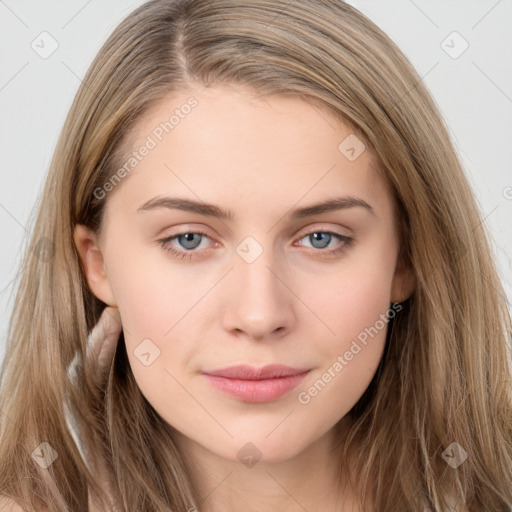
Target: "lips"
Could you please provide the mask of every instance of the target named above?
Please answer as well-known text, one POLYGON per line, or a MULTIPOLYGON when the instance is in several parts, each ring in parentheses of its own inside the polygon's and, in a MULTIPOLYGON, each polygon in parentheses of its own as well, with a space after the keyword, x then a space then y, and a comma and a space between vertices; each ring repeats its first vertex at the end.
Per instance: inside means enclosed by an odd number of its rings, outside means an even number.
POLYGON ((293 376, 307 372, 310 369, 300 369, 278 364, 272 364, 261 368, 257 368, 246 365, 239 365, 216 370, 202 372, 208 375, 217 376, 234 379, 249 380, 259 380, 293 376))
POLYGON ((241 401, 255 403, 261 403, 274 401, 288 393, 298 385, 310 371, 309 369, 302 369, 281 365, 270 365, 260 368, 244 365, 203 372, 209 383, 216 389, 241 401))

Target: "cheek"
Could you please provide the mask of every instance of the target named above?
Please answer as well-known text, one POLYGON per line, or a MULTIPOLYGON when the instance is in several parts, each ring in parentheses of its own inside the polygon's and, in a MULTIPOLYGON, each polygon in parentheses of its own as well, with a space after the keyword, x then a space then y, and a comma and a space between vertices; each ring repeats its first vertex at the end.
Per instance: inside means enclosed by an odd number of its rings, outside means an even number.
POLYGON ((194 338, 194 334, 190 329, 190 319, 194 313, 193 307, 204 293, 200 284, 196 286, 190 279, 186 279, 179 268, 172 269, 145 263, 143 258, 138 258, 131 254, 129 260, 120 259, 115 270, 109 274, 122 320, 127 354, 131 370, 140 390, 149 402, 163 410, 170 407, 168 397, 173 396, 173 403, 188 403, 189 398, 184 390, 179 384, 182 380, 180 369, 186 366, 190 358, 190 337, 194 338))
POLYGON ((119 254, 116 265, 109 270, 109 277, 122 319, 128 358, 136 380, 144 394, 147 389, 158 393, 163 389, 166 393, 180 391, 167 371, 178 378, 182 368, 186 367, 195 350, 190 340, 200 339, 199 324, 196 320, 198 314, 208 303, 208 294, 219 278, 215 276, 198 276, 197 271, 190 266, 173 264, 164 255, 158 255, 150 263, 146 250, 144 254, 140 253, 134 248, 125 248, 124 254, 119 254))
POLYGON ((109 278, 123 321, 123 325, 135 338, 146 337, 165 340, 166 336, 208 291, 213 285, 208 278, 199 278, 196 271, 185 265, 177 264, 167 257, 163 249, 151 250, 154 257, 147 250, 126 247, 124 253, 119 255, 115 264, 109 272, 109 278))
POLYGON ((355 258, 347 259, 334 275, 317 280, 314 288, 310 287, 308 293, 303 296, 304 300, 322 321, 317 330, 315 327, 317 344, 315 348, 322 362, 312 376, 301 388, 297 397, 298 402, 306 407, 312 416, 332 411, 332 421, 348 412, 366 390, 374 375, 383 353, 389 320, 395 314, 390 309, 390 294, 395 262, 393 247, 383 245, 380 251, 360 251, 355 258))
POLYGON ((352 258, 348 258, 332 273, 310 281, 308 286, 304 287, 301 299, 316 315, 324 333, 321 337, 329 351, 340 349, 367 328, 371 327, 390 307, 391 287, 395 263, 393 251, 386 252, 382 251, 374 251, 360 252, 352 258))
POLYGON ((320 342, 317 350, 323 353, 325 363, 329 366, 341 355, 350 365, 351 371, 367 373, 377 367, 385 339, 387 322, 382 320, 390 307, 388 287, 383 284, 377 285, 370 274, 367 272, 358 276, 355 272, 348 278, 344 280, 345 289, 334 292, 330 295, 330 301, 317 305, 317 309, 324 312, 323 317, 325 324, 329 326, 331 336, 327 333, 317 338, 320 342))

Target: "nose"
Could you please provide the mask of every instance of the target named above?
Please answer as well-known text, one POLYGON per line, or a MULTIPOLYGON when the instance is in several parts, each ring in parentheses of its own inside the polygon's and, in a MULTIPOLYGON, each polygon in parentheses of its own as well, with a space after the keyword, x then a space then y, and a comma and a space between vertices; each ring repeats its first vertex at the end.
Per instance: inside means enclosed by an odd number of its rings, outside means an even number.
POLYGON ((276 262, 271 250, 264 250, 254 261, 249 262, 235 253, 233 269, 230 273, 229 282, 223 316, 224 328, 235 335, 261 341, 281 338, 292 329, 296 320, 295 309, 296 296, 287 281, 286 270, 276 262))

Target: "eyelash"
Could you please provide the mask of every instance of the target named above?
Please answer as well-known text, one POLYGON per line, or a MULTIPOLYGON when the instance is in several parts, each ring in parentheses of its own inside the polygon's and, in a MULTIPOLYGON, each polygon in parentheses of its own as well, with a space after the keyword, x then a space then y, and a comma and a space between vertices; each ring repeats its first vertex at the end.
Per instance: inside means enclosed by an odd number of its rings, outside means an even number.
MULTIPOLYGON (((199 251, 195 250, 181 251, 170 245, 167 244, 172 240, 186 234, 197 234, 210 238, 208 234, 203 231, 198 230, 194 231, 191 230, 178 233, 164 239, 158 240, 164 250, 170 253, 175 257, 181 259, 193 259, 193 253, 199 251)), ((301 239, 313 233, 322 233, 332 235, 340 239, 343 243, 340 247, 333 249, 326 250, 320 249, 311 249, 316 252, 322 252, 330 256, 340 254, 350 247, 355 239, 345 236, 333 231, 317 229, 303 234, 300 238, 301 239)))

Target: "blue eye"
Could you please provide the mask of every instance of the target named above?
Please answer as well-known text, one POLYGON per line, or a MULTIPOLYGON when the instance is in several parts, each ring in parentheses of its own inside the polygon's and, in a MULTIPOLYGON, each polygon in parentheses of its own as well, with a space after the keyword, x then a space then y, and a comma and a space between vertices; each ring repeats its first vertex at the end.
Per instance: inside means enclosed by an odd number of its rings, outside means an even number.
POLYGON ((200 240, 197 240, 204 234, 198 233, 194 233, 190 232, 192 233, 185 233, 177 236, 181 245, 182 244, 184 243, 184 247, 187 249, 196 249, 200 244, 200 240))
POLYGON ((319 249, 323 249, 327 247, 334 237, 344 242, 343 247, 351 241, 349 238, 334 232, 328 231, 321 231, 317 230, 309 233, 302 237, 303 238, 309 237, 310 242, 320 242, 317 246, 313 245, 314 248, 319 249))
MULTIPOLYGON (((175 257, 181 259, 191 259, 199 246, 201 242, 201 237, 209 238, 205 232, 199 231, 189 231, 176 234, 170 237, 158 241, 166 251, 170 253, 175 257), (178 249, 169 243, 176 238, 185 250, 178 249)), ((319 244, 312 247, 319 253, 324 253, 329 256, 341 253, 353 244, 353 238, 348 237, 332 231, 322 230, 317 229, 302 236, 299 240, 309 237, 310 241, 319 244), (341 242, 340 246, 333 249, 325 249, 333 239, 333 237, 337 239, 341 242)))
POLYGON ((313 249, 319 249, 313 252, 330 257, 340 254, 352 246, 354 239, 333 231, 318 229, 308 232, 300 239, 307 238, 313 243, 318 243, 318 245, 313 245, 313 249), (333 237, 337 239, 341 242, 339 246, 329 249, 325 249, 333 239, 333 237))
POLYGON ((192 258, 194 250, 200 245, 200 240, 198 240, 201 236, 208 237, 208 235, 201 231, 187 232, 179 233, 165 239, 159 241, 163 248, 174 256, 181 259, 185 258, 189 259, 192 258), (183 243, 187 251, 182 251, 177 249, 172 245, 168 245, 175 237, 180 243, 183 243))

